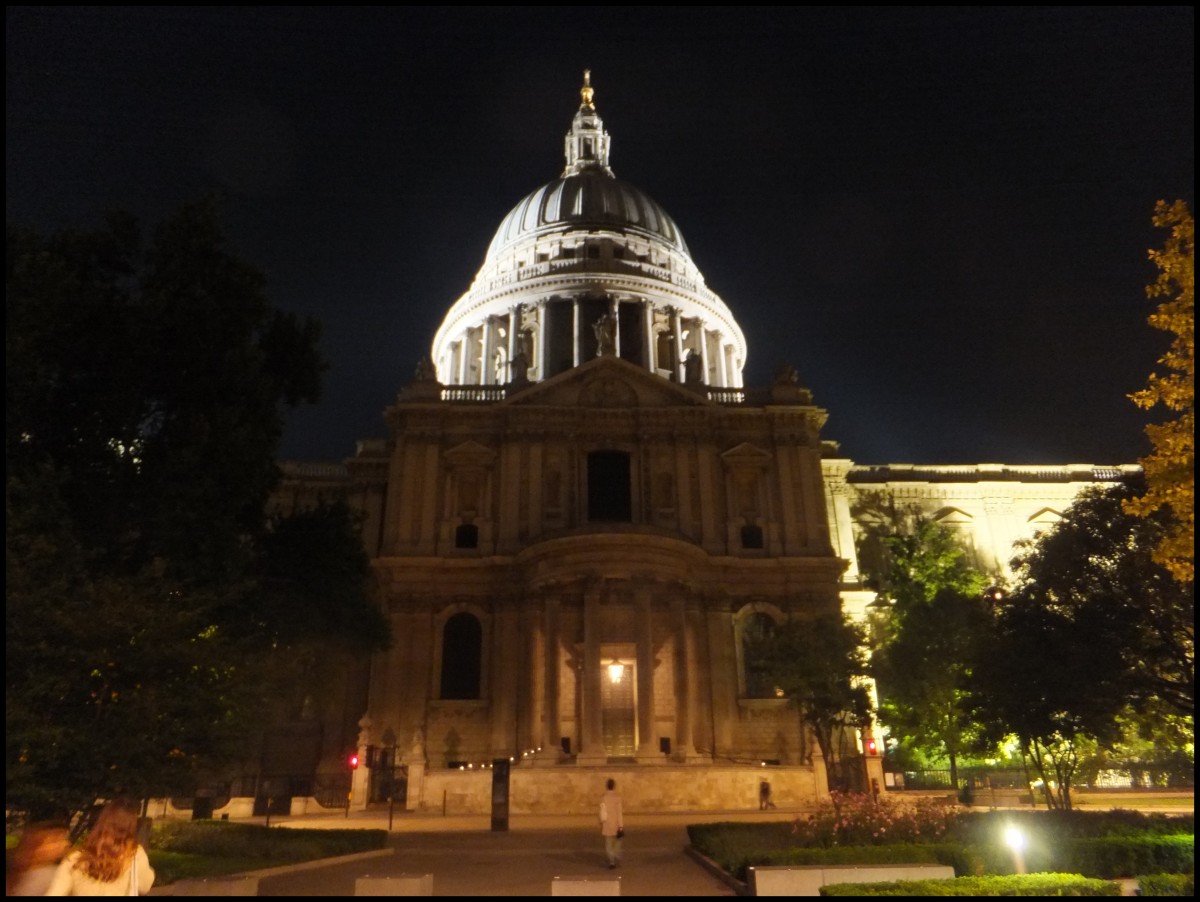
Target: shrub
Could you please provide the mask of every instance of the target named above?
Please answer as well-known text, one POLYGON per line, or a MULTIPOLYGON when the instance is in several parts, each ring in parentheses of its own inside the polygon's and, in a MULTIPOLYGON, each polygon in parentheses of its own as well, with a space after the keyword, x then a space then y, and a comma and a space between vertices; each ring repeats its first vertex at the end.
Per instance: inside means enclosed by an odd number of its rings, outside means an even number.
POLYGON ((852 884, 847 883, 822 886, 820 891, 821 896, 1105 896, 1122 895, 1119 883, 1088 878, 1070 874, 1028 874, 1006 876, 964 877, 942 880, 902 881, 852 884))
POLYGON ((1137 878, 1140 896, 1175 896, 1194 897, 1194 874, 1164 874, 1141 875, 1137 878))
POLYGON ((1127 877, 1141 873, 1194 873, 1194 836, 1155 836, 1141 837, 1109 837, 1078 839, 1066 844, 1060 857, 1064 860, 1061 866, 1072 871, 1103 878, 1127 877))
POLYGON ((1139 873, 1181 873, 1194 871, 1194 841, 1191 835, 1163 835, 1160 831, 1170 828, 1191 830, 1195 819, 1123 812, 1051 812, 1047 811, 962 813, 939 801, 907 811, 885 803, 875 805, 857 798, 843 796, 790 827, 783 823, 691 825, 688 829, 693 846, 742 881, 749 866, 770 864, 899 863, 894 853, 914 862, 934 861, 953 866, 957 875, 1007 875, 1015 870, 1015 860, 1003 840, 1003 829, 1010 824, 1020 825, 1028 838, 1023 862, 1031 871, 1077 873, 1092 878, 1130 877, 1139 873), (821 853, 838 853, 824 858, 821 853))
POLYGON ((1129 810, 1095 811, 1030 810, 1016 811, 967 811, 954 820, 948 834, 949 838, 970 843, 991 843, 1010 824, 1017 826, 1030 838, 1031 845, 1069 837, 1141 836, 1150 834, 1167 835, 1194 834, 1194 814, 1181 815, 1149 814, 1129 810))
POLYGON ((940 841, 964 813, 950 801, 941 799, 920 799, 914 804, 898 801, 886 796, 877 799, 871 795, 850 793, 831 793, 830 800, 819 805, 813 814, 796 820, 793 825, 796 845, 808 847, 831 847, 841 845, 875 845, 940 841))

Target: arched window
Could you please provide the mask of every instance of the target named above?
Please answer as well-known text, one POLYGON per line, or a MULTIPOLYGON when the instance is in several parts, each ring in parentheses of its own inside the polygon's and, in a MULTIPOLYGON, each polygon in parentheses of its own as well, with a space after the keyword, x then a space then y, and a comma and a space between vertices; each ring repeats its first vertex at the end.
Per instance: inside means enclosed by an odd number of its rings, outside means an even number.
POLYGON ((482 666, 482 627, 477 617, 469 613, 464 612, 453 615, 445 622, 442 632, 441 688, 440 697, 444 699, 479 699, 480 693, 482 666))
POLYGON ((460 549, 469 549, 478 547, 478 538, 479 534, 478 525, 465 523, 459 525, 455 530, 455 548, 460 549))
POLYGON ((742 525, 741 532, 741 541, 743 549, 764 549, 764 540, 762 527, 756 524, 742 525))
POLYGON ((756 649, 761 642, 774 634, 777 622, 768 614, 761 611, 749 613, 743 620, 741 635, 741 654, 744 678, 745 696, 749 698, 772 698, 776 696, 775 687, 756 666, 756 649))

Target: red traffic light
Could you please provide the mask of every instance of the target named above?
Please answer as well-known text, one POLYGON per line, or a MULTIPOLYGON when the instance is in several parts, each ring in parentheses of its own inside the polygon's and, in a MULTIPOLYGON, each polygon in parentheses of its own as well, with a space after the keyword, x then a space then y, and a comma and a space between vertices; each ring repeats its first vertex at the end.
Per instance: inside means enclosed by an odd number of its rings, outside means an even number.
POLYGON ((357 753, 352 753, 347 757, 347 762, 349 769, 353 770, 357 768, 359 764, 359 757, 357 753))
POLYGON ((868 754, 872 756, 877 755, 877 744, 875 739, 869 739, 867 742, 867 750, 868 754))

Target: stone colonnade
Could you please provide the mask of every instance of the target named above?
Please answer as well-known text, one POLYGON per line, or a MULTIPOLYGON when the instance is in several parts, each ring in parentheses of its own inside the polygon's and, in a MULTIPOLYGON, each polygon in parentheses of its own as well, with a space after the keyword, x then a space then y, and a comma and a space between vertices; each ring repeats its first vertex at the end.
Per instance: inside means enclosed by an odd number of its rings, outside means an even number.
MULTIPOLYGON (((503 384, 527 377, 537 382, 549 377, 551 341, 548 310, 551 305, 569 306, 571 346, 570 367, 587 361, 593 342, 587 337, 595 324, 587 321, 583 306, 601 299, 592 293, 548 297, 531 304, 518 304, 506 313, 488 317, 468 329, 452 344, 449 359, 439 362, 439 370, 450 385, 503 384), (526 372, 517 372, 516 367, 526 367, 526 372)), ((686 362, 690 353, 699 359, 699 381, 714 387, 741 387, 741 362, 736 359, 736 346, 719 330, 711 328, 702 317, 684 317, 677 306, 656 305, 651 299, 607 295, 603 297, 608 313, 619 321, 634 315, 637 321, 629 331, 637 335, 638 348, 622 348, 622 328, 615 329, 613 353, 626 359, 638 359, 648 372, 668 374, 675 382, 687 382, 686 362)))

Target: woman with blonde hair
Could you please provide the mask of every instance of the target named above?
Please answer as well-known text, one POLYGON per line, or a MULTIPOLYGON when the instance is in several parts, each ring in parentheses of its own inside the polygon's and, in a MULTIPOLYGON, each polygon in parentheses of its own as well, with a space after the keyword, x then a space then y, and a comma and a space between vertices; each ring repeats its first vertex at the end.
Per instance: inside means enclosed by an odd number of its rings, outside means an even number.
POLYGON ((138 842, 138 807, 128 800, 118 799, 110 802, 100 814, 81 847, 67 855, 59 865, 46 895, 83 895, 94 896, 147 894, 152 887, 155 876, 146 852, 138 842))

